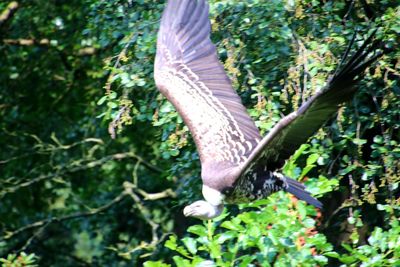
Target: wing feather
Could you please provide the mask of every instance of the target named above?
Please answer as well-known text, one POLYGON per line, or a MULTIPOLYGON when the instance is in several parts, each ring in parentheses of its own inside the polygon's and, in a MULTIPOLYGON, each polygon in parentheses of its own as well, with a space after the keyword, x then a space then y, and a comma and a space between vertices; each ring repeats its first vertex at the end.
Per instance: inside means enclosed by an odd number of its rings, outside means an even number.
POLYGON ((156 82, 158 88, 176 108, 191 131, 198 149, 203 169, 208 167, 204 165, 223 166, 237 166, 243 163, 260 138, 259 131, 247 113, 239 97, 233 89, 230 81, 217 57, 216 49, 210 39, 211 26, 208 17, 208 6, 204 0, 169 0, 163 14, 160 29, 158 35, 157 50, 154 73, 156 82))
POLYGON ((241 167, 241 177, 248 170, 256 166, 266 166, 271 170, 282 167, 285 161, 304 143, 336 112, 341 104, 351 99, 357 90, 356 84, 367 67, 382 54, 376 51, 380 43, 371 41, 373 33, 348 62, 328 83, 326 87, 317 93, 307 101, 296 111, 281 119, 265 137, 264 137, 241 167), (374 55, 370 56, 373 51, 374 55))

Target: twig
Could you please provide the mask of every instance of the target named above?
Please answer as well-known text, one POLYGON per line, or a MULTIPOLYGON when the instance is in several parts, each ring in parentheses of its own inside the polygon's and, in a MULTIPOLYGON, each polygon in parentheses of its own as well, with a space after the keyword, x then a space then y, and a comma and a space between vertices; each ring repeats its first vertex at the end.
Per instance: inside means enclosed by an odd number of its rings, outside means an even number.
POLYGON ((85 163, 85 165, 79 165, 75 167, 66 168, 47 174, 43 174, 37 177, 31 178, 26 181, 11 187, 6 188, 0 191, 0 199, 6 195, 6 194, 13 193, 20 189, 28 187, 35 183, 65 175, 66 174, 75 172, 96 167, 101 165, 108 161, 115 160, 120 160, 128 158, 133 158, 141 162, 143 166, 153 171, 158 173, 162 173, 161 169, 149 163, 139 156, 130 151, 125 153, 119 153, 107 156, 97 160, 85 163))
POLYGON ((176 197, 176 196, 175 192, 171 189, 167 189, 161 192, 155 193, 148 193, 143 190, 139 188, 135 188, 134 191, 135 191, 141 195, 144 199, 145 200, 156 200, 171 197, 176 197))
MULTIPOLYGON (((146 223, 151 227, 152 238, 151 242, 147 242, 143 241, 140 245, 126 252, 119 253, 120 256, 127 256, 137 251, 145 249, 148 250, 155 249, 156 246, 168 235, 164 233, 160 238, 157 233, 160 226, 159 224, 152 220, 150 210, 142 204, 142 201, 138 195, 134 191, 138 192, 140 194, 146 198, 144 199, 153 200, 172 196, 176 196, 175 195, 170 188, 162 192, 158 193, 150 194, 138 188, 133 184, 129 182, 124 182, 123 186, 124 186, 125 190, 124 192, 131 197, 134 201, 137 209, 141 214, 146 223)), ((146 257, 153 255, 152 253, 141 256, 146 257)))
MULTIPOLYGON (((138 35, 135 31, 130 35, 129 40, 119 54, 117 55, 116 60, 112 68, 105 84, 104 88, 106 92, 105 94, 108 95, 111 93, 111 85, 113 81, 114 76, 116 72, 116 68, 119 66, 120 62, 123 58, 126 58, 126 54, 127 50, 131 44, 135 41, 138 35)), ((113 121, 109 123, 108 130, 109 133, 112 139, 116 139, 116 133, 115 129, 119 124, 121 117, 125 115, 129 117, 129 113, 130 107, 129 105, 127 106, 122 106, 119 111, 117 115, 113 121)))
POLYGON ((342 22, 345 26, 347 19, 348 21, 348 18, 353 8, 354 4, 354 2, 356 1, 352 0, 347 11, 342 20, 342 22))
POLYGON ((96 138, 87 138, 83 140, 70 144, 66 145, 62 144, 56 137, 55 135, 51 134, 51 139, 55 142, 57 146, 54 145, 49 143, 45 143, 37 136, 33 134, 26 134, 26 136, 28 136, 32 138, 38 143, 34 145, 34 148, 36 148, 36 151, 28 152, 24 154, 9 158, 8 159, 0 160, 0 165, 8 163, 12 161, 16 160, 39 153, 47 153, 54 152, 58 150, 67 150, 79 145, 81 145, 87 143, 91 143, 104 144, 103 140, 96 138))
POLYGON ((24 154, 12 157, 4 160, 0 160, 0 165, 3 164, 5 164, 15 160, 21 159, 32 155, 36 153, 34 152, 27 152, 29 153, 24 153, 24 154))
POLYGON ((14 231, 6 233, 6 235, 1 238, 0 241, 8 240, 26 231, 38 228, 44 228, 53 223, 58 223, 69 220, 96 215, 107 210, 124 199, 127 195, 126 191, 124 191, 116 197, 111 201, 104 205, 87 212, 80 212, 65 216, 59 217, 53 217, 35 222, 22 227, 14 231))
POLYGON ((140 159, 139 161, 138 159, 134 167, 133 174, 133 183, 137 188, 138 184, 138 180, 139 180, 138 174, 138 170, 141 163, 140 159))
MULTIPOLYGON (((355 100, 354 102, 353 100, 355 113, 356 123, 356 138, 359 140, 361 137, 361 122, 358 107, 358 101, 355 100)), ((357 154, 358 152, 357 159, 360 154, 361 156, 362 150, 362 144, 357 144, 357 154)))
MULTIPOLYGON (((2 42, 7 45, 22 46, 38 46, 49 47, 53 47, 57 46, 59 42, 56 40, 50 40, 46 38, 40 39, 30 39, 20 38, 18 39, 3 39, 2 42)), ((85 47, 80 49, 75 53, 75 56, 85 56, 94 55, 100 50, 93 47, 85 47)))
POLYGON ((51 223, 50 221, 48 222, 37 230, 26 242, 22 248, 17 251, 20 252, 27 250, 26 249, 32 244, 33 240, 34 240, 43 234, 45 230, 51 223))
POLYGON ((329 226, 331 221, 335 215, 341 211, 341 210, 345 208, 349 208, 349 205, 348 204, 344 202, 345 203, 343 203, 337 208, 333 211, 329 217, 325 222, 320 228, 321 229, 325 229, 329 226))
POLYGON ((371 93, 372 99, 376 108, 378 120, 379 122, 381 133, 384 138, 385 144, 388 145, 389 143, 389 139, 386 133, 386 131, 384 123, 382 121, 382 117, 383 117, 380 106, 377 99, 375 94, 373 93, 371 93))
MULTIPOLYGON (((152 194, 138 189, 131 183, 125 182, 123 185, 124 189, 118 196, 106 204, 97 208, 84 212, 78 212, 73 214, 60 217, 53 217, 35 222, 22 227, 12 232, 6 232, 5 236, 0 238, 0 242, 10 239, 24 232, 39 228, 24 244, 20 251, 25 250, 30 246, 35 239, 42 235, 47 227, 52 224, 85 217, 88 217, 102 213, 116 205, 128 196, 134 200, 136 207, 143 217, 147 224, 151 227, 152 237, 151 242, 143 242, 138 246, 128 252, 120 253, 121 256, 133 253, 136 251, 144 249, 154 249, 167 235, 165 232, 160 238, 157 233, 159 228, 159 224, 152 220, 150 210, 142 204, 142 200, 140 198, 134 191, 140 191, 140 194, 144 196, 146 200, 155 200, 168 197, 174 197, 175 195, 170 188, 162 192, 152 194)), ((146 257, 150 255, 146 255, 146 257)))
POLYGON ((18 2, 14 1, 13 1, 9 3, 7 7, 0 15, 0 28, 10 19, 12 18, 19 6, 18 2))
POLYGON ((126 44, 119 54, 118 53, 117 58, 114 64, 110 74, 109 77, 108 77, 104 88, 105 88, 107 96, 109 93, 110 95, 112 80, 113 79, 115 72, 115 68, 117 68, 118 67, 121 60, 123 58, 126 56, 126 52, 130 45, 134 42, 137 37, 138 34, 135 32, 131 34, 130 39, 126 44))
POLYGON ((42 39, 27 39, 21 38, 19 39, 3 39, 2 42, 7 45, 27 46, 34 46, 32 45, 41 46, 49 46, 54 43, 56 43, 58 42, 54 40, 50 40, 46 38, 42 39))
POLYGON ((332 174, 332 171, 335 164, 340 157, 341 157, 343 150, 340 150, 339 152, 333 161, 332 160, 330 164, 327 172, 329 175, 332 174))
MULTIPOLYGON (((61 51, 57 48, 57 46, 60 42, 57 40, 50 40, 46 38, 41 39, 29 38, 31 39, 24 38, 20 38, 18 39, 4 39, 0 41, 1 42, 6 45, 21 46, 35 46, 52 47, 56 48, 57 51, 61 51)), ((74 51, 74 56, 82 57, 87 56, 92 56, 97 54, 101 51, 106 49, 110 47, 112 45, 108 45, 108 46, 100 48, 92 47, 85 47, 78 49, 75 53, 74 51)), ((118 38, 115 42, 111 43, 114 44, 120 40, 120 38, 118 38)), ((0 27, 1 25, 1 20, 0 22, 0 27)))
POLYGON ((109 122, 108 131, 112 139, 115 139, 116 137, 116 130, 114 129, 118 128, 118 125, 120 125, 121 119, 122 117, 128 115, 129 117, 130 107, 126 105, 123 105, 119 110, 116 116, 110 124, 109 122))
POLYGON ((357 194, 356 189, 356 185, 351 174, 348 175, 350 188, 350 195, 349 199, 352 204, 349 208, 349 216, 352 217, 353 217, 353 206, 355 206, 355 202, 358 198, 356 194, 357 194))

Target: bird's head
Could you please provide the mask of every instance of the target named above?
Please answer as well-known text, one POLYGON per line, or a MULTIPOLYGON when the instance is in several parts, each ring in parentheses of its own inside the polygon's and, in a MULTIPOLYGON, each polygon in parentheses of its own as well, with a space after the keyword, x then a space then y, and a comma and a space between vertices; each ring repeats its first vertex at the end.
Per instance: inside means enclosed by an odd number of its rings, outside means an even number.
POLYGON ((223 204, 222 204, 215 206, 206 201, 202 200, 199 200, 185 207, 183 211, 184 215, 187 217, 191 216, 199 219, 204 220, 212 219, 218 216, 222 213, 223 209, 223 204))

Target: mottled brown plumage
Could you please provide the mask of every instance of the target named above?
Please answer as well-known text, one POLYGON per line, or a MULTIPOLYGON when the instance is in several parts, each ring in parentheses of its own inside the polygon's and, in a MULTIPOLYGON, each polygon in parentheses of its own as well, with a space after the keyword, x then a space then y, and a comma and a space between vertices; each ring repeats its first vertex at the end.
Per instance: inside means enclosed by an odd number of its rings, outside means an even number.
POLYGON ((324 122, 336 112, 339 105, 353 96, 356 90, 356 78, 377 56, 367 59, 368 55, 376 49, 376 44, 369 38, 356 54, 335 74, 323 89, 308 100, 296 111, 281 119, 276 125, 262 140, 257 128, 243 106, 239 97, 233 89, 230 81, 217 57, 216 49, 210 39, 210 22, 208 18, 208 5, 205 0, 170 0, 164 11, 158 36, 156 57, 154 71, 155 80, 158 88, 176 108, 191 131, 199 153, 202 166, 203 194, 210 206, 209 212, 198 215, 195 210, 208 205, 199 202, 191 209, 189 205, 185 210, 188 215, 205 218, 219 214, 223 200, 234 203, 264 198, 277 190, 285 190, 318 207, 323 206, 320 202, 310 196, 302 184, 273 171, 283 166, 285 160, 289 158, 295 150, 322 126, 324 122))
MULTIPOLYGON (((230 81, 217 57, 216 49, 210 38, 210 23, 208 17, 208 6, 205 1, 169 1, 162 18, 157 45, 157 55, 155 65, 155 80, 159 89, 176 108, 189 128, 196 143, 201 160, 204 177, 212 173, 212 179, 206 183, 219 188, 223 187, 220 182, 224 178, 222 174, 226 170, 237 166, 245 161, 260 139, 259 131, 247 113, 239 97, 233 89, 230 81)), ((235 182, 232 178, 230 183, 235 182)))

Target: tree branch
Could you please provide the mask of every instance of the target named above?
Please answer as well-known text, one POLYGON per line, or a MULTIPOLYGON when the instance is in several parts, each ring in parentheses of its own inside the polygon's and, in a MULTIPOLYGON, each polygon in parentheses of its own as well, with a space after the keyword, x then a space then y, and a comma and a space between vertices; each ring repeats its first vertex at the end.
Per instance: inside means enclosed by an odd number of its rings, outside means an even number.
POLYGON ((148 193, 143 190, 139 188, 135 188, 134 191, 135 191, 141 195, 144 199, 145 200, 156 200, 171 197, 176 197, 176 196, 175 192, 171 189, 167 189, 161 192, 155 193, 148 193))
MULTIPOLYGON (((105 205, 90 210, 86 212, 79 212, 60 217, 53 217, 35 222, 22 227, 14 231, 8 231, 0 240, 0 242, 10 239, 26 231, 35 230, 34 234, 28 239, 20 250, 20 251, 25 250, 30 246, 35 239, 42 235, 46 228, 53 223, 62 223, 60 222, 96 215, 104 212, 120 202, 128 196, 135 202, 135 206, 141 214, 146 223, 151 227, 152 237, 151 242, 143 242, 138 246, 127 252, 119 253, 120 256, 126 256, 136 251, 144 249, 149 250, 153 249, 164 239, 167 234, 164 233, 160 238, 158 232, 160 225, 151 218, 151 212, 147 207, 143 205, 142 201, 138 195, 133 191, 139 191, 131 182, 123 182, 124 190, 116 197, 105 205)), ((174 197, 175 193, 170 189, 157 193, 148 193, 140 189, 140 193, 142 195, 148 200, 155 200, 168 197, 174 197)))
MULTIPOLYGON (((43 228, 53 223, 65 221, 85 217, 89 217, 98 214, 107 210, 123 200, 128 195, 126 191, 124 191, 116 197, 111 201, 104 205, 86 212, 80 212, 65 216, 61 217, 53 217, 35 222, 22 227, 14 231, 10 232, 6 232, 5 236, 3 236, 0 240, 1 241, 7 240, 12 238, 26 231, 38 228, 43 228)), ((29 238, 28 242, 33 242, 29 238)))
MULTIPOLYGON (((56 40, 50 40, 46 38, 40 39, 30 39, 21 38, 17 39, 3 39, 2 42, 7 45, 22 46, 36 46, 51 47, 55 47, 59 42, 56 40)), ((98 53, 100 49, 93 47, 83 47, 85 48, 80 48, 76 53, 75 51, 75 56, 89 56, 94 55, 98 53)))
POLYGON ((0 28, 9 20, 12 18, 16 11, 19 7, 19 6, 18 2, 14 1, 13 1, 9 3, 7 7, 0 15, 0 28))
POLYGON ((16 192, 17 190, 31 186, 31 185, 42 181, 65 175, 71 173, 84 170, 93 168, 101 165, 108 161, 115 160, 120 160, 128 158, 133 158, 140 162, 144 166, 150 170, 158 173, 162 173, 162 170, 146 161, 142 158, 132 152, 127 152, 125 153, 119 153, 103 157, 97 160, 84 163, 80 165, 76 166, 76 164, 72 164, 73 167, 66 168, 47 174, 43 174, 33 178, 27 179, 27 181, 18 184, 4 189, 0 192, 0 199, 7 194, 16 192))
POLYGON ((135 191, 145 197, 145 199, 152 200, 169 197, 174 197, 175 193, 170 189, 164 191, 159 193, 150 194, 138 188, 133 184, 129 182, 124 182, 123 186, 124 186, 126 194, 129 195, 134 202, 137 209, 141 214, 146 223, 150 226, 152 235, 152 240, 149 242, 144 241, 139 245, 125 252, 119 252, 118 255, 124 257, 128 257, 133 253, 137 251, 144 250, 153 250, 153 252, 141 255, 142 258, 151 256, 157 245, 169 234, 165 233, 160 236, 158 234, 158 230, 160 225, 153 220, 151 211, 147 207, 143 205, 142 201, 135 191))
POLYGON ((50 46, 51 44, 56 42, 57 41, 46 39, 47 38, 36 40, 38 39, 27 39, 22 38, 18 39, 3 39, 3 43, 7 45, 29 46, 37 45, 40 46, 50 46))

